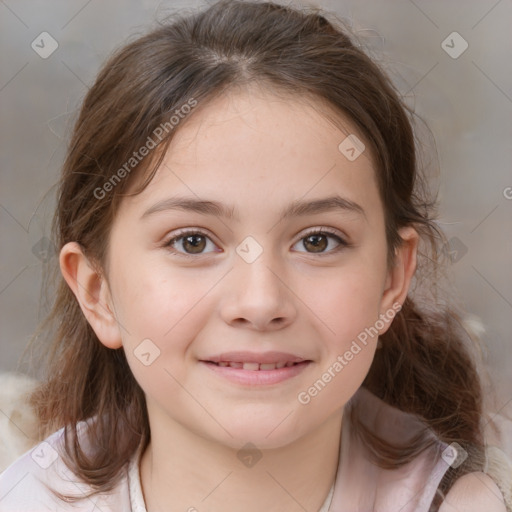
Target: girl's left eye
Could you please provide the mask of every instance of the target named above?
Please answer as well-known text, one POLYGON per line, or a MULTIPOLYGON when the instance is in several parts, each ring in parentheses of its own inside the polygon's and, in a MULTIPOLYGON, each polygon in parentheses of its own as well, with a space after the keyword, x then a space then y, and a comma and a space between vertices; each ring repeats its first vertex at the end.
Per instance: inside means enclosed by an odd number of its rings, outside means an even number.
MULTIPOLYGON (((163 247, 170 248, 171 252, 187 257, 204 254, 204 250, 208 246, 208 242, 214 247, 216 247, 207 234, 201 231, 194 231, 191 230, 178 233, 178 235, 168 240, 163 247), (175 246, 180 244, 184 252, 178 251, 175 246)), ((308 249, 312 249, 311 254, 317 254, 334 253, 349 245, 346 241, 341 238, 337 233, 327 228, 323 228, 310 231, 294 245, 301 243, 308 253, 308 249), (328 251, 324 250, 329 246, 329 239, 335 240, 338 246, 328 251)), ((214 249, 212 252, 222 252, 214 249)))
POLYGON ((302 242, 302 246, 307 249, 311 247, 313 254, 327 255, 333 253, 335 253, 350 245, 336 232, 328 228, 323 228, 321 229, 311 230, 297 243, 302 242), (337 246, 332 249, 327 251, 325 250, 329 245, 329 239, 336 240, 337 246))

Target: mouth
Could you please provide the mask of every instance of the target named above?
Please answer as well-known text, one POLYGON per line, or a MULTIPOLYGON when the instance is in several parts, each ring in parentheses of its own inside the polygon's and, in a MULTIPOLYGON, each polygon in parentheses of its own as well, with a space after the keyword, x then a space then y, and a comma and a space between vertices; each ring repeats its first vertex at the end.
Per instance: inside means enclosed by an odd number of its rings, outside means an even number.
POLYGON ((216 375, 237 384, 254 386, 276 384, 284 381, 298 375, 314 361, 302 358, 292 354, 276 352, 257 353, 241 352, 230 352, 199 361, 216 375))
POLYGON ((297 362, 289 361, 283 361, 267 363, 250 362, 226 361, 221 361, 217 362, 211 361, 203 361, 220 367, 227 367, 246 370, 253 371, 270 371, 287 367, 291 367, 308 361, 301 361, 297 362))

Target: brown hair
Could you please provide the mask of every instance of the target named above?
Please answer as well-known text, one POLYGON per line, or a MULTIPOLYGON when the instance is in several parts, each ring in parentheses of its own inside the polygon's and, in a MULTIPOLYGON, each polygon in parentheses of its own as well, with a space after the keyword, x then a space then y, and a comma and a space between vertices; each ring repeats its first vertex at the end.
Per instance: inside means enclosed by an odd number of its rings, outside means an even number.
MULTIPOLYGON (((354 43, 347 33, 315 9, 300 10, 269 3, 221 1, 201 12, 166 23, 117 51, 106 63, 85 98, 75 126, 63 170, 54 225, 54 239, 58 250, 67 242, 76 241, 101 270, 108 250, 109 230, 119 204, 130 183, 143 176, 142 189, 159 166, 175 130, 167 130, 158 147, 109 187, 104 186, 132 156, 135 149, 145 146, 157 128, 169 122, 170 116, 193 98, 200 105, 234 87, 256 82, 286 94, 298 94, 328 105, 336 118, 348 117, 362 133, 374 159, 375 170, 384 207, 389 263, 401 241, 397 228, 412 224, 422 236, 423 256, 418 272, 434 271, 428 277, 430 292, 421 302, 409 296, 382 341, 363 385, 389 404, 419 416, 445 443, 458 442, 470 455, 462 465, 447 472, 438 491, 435 507, 458 476, 483 468, 482 390, 475 364, 467 348, 468 338, 454 309, 439 305, 436 293, 440 248, 444 240, 432 219, 433 205, 418 172, 417 148, 409 111, 385 73, 354 43)), ((44 378, 31 400, 38 413, 43 435, 65 426, 67 463, 77 475, 100 492, 107 492, 117 484, 123 466, 141 443, 148 445, 150 434, 144 394, 130 371, 123 349, 111 350, 100 343, 62 277, 50 316, 42 329, 53 336, 44 378), (93 439, 102 450, 86 458, 77 437, 76 423, 97 415, 93 439)), ((377 463, 386 467, 399 467, 427 446, 423 439, 411 447, 383 447, 362 424, 357 429, 376 454, 377 463)))

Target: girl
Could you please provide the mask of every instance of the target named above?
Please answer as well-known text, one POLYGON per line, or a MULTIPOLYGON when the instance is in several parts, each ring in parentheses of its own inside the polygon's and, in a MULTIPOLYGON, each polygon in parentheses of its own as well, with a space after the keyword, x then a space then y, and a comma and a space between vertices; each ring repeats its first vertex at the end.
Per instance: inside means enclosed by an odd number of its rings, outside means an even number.
POLYGON ((46 379, 32 395, 46 439, 11 465, 0 477, 0 510, 203 511, 324 511, 349 512, 506 511, 503 492, 487 473, 482 429, 482 392, 477 372, 456 312, 437 301, 435 275, 413 298, 411 286, 420 253, 437 268, 437 245, 441 240, 418 177, 414 139, 408 113, 388 79, 338 26, 317 12, 305 12, 271 3, 220 1, 201 13, 167 24, 121 49, 105 66, 84 100, 64 166, 55 224, 62 281, 50 320, 56 326, 46 379))

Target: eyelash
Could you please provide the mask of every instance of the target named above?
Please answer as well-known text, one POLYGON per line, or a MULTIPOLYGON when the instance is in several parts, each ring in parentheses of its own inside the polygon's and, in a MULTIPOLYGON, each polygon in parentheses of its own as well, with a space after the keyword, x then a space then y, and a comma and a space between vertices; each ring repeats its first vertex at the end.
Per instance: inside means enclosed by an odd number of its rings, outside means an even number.
MULTIPOLYGON (((340 245, 334 249, 327 252, 319 253, 308 253, 306 250, 306 254, 315 254, 319 256, 324 256, 333 254, 338 252, 341 250, 350 246, 350 244, 343 239, 336 231, 326 227, 315 228, 305 233, 298 242, 312 235, 329 235, 330 238, 335 238, 340 245)), ((191 254, 175 250, 172 246, 174 243, 190 235, 198 235, 203 236, 211 240, 210 236, 206 232, 195 229, 181 230, 172 238, 165 242, 164 247, 168 249, 173 253, 181 257, 190 258, 196 258, 209 253, 191 254)))

